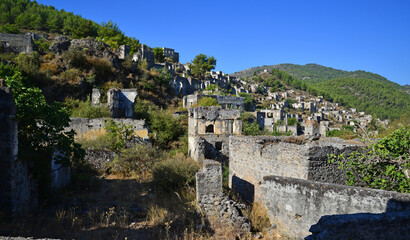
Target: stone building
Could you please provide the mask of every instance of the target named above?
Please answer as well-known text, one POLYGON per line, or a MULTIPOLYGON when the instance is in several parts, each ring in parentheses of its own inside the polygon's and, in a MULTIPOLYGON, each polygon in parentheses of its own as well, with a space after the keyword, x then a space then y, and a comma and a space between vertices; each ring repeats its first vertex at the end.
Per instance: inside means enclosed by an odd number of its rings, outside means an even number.
POLYGON ((138 50, 136 54, 133 55, 133 61, 141 61, 146 60, 148 64, 148 69, 152 68, 155 64, 155 60, 153 50, 152 52, 151 48, 146 45, 142 44, 138 50))
POLYGON ((225 96, 217 95, 206 95, 194 94, 192 95, 184 96, 183 99, 183 107, 186 108, 190 108, 194 106, 201 98, 208 97, 216 99, 223 109, 236 109, 243 110, 244 106, 244 98, 242 97, 225 96))
MULTIPOLYGON (((133 107, 134 109, 134 104, 138 94, 136 89, 126 89, 110 88, 107 93, 107 105, 110 111, 112 118, 132 118, 134 112, 133 107)), ((92 97, 91 97, 93 105, 101 105, 101 93, 99 89, 93 89, 92 93, 92 97)))
POLYGON ((175 50, 170 48, 166 48, 164 47, 163 49, 165 58, 173 59, 174 62, 177 63, 179 62, 179 53, 177 52, 175 52, 175 50))
POLYGON ((4 33, 0 33, 0 52, 4 52, 25 53, 30 53, 33 51, 37 50, 37 48, 33 40, 31 35, 11 34, 4 33))
POLYGON ((188 124, 188 148, 189 154, 193 159, 197 161, 200 159, 215 159, 223 161, 227 161, 229 152, 229 136, 234 135, 240 135, 242 130, 242 122, 240 119, 240 110, 234 110, 222 109, 222 107, 197 107, 195 108, 190 108, 188 112, 189 117, 188 124))

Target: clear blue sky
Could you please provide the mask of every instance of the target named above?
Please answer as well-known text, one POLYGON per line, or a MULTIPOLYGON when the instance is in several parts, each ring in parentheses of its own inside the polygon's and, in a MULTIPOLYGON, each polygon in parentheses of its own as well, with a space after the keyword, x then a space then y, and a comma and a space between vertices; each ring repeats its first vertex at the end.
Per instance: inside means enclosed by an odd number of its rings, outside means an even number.
POLYGON ((70 0, 39 0, 37 2, 75 13, 99 23, 111 20, 117 23, 126 35, 135 37, 143 43, 153 47, 166 47, 173 48, 180 53, 180 62, 184 63, 193 59, 197 54, 202 53, 213 56, 217 59, 217 70, 230 73, 257 66, 284 63, 304 64, 313 63, 344 70, 363 70, 376 73, 402 85, 410 83, 410 0, 328 0, 324 1, 290 0, 243 1, 239 0, 166 0, 146 1, 70 0))

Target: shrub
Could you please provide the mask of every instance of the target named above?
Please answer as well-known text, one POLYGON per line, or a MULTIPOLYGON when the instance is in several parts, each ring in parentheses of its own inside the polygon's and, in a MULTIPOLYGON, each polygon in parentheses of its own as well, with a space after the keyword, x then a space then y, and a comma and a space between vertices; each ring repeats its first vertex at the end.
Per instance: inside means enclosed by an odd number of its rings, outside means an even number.
POLYGON ((49 52, 49 48, 51 44, 51 42, 43 39, 38 39, 40 40, 35 41, 37 40, 34 41, 40 52, 43 53, 49 52))
POLYGON ((158 149, 145 145, 138 144, 131 148, 121 150, 120 154, 110 163, 111 172, 116 174, 120 174, 126 176, 136 175, 141 177, 150 172, 155 162, 161 159, 161 151, 158 151, 158 149))
POLYGON ((39 53, 34 51, 30 54, 22 53, 17 56, 16 59, 15 59, 17 63, 24 72, 30 74, 35 74, 37 71, 40 65, 40 57, 39 53))
POLYGON ((256 202, 254 203, 253 203, 250 215, 250 219, 253 230, 253 231, 258 232, 262 232, 267 229, 271 226, 270 221, 270 220, 267 213, 267 209, 260 204, 262 203, 256 202))
POLYGON ((255 123, 253 123, 243 122, 242 130, 242 134, 245 135, 260 135, 260 133, 259 124, 255 123))
POLYGON ((82 78, 82 73, 79 69, 73 68, 71 69, 69 69, 61 73, 60 76, 61 81, 64 83, 76 84, 80 82, 82 78))
POLYGON ((100 79, 108 77, 112 75, 114 71, 114 69, 111 62, 106 58, 100 58, 93 56, 88 58, 88 61, 92 68, 94 74, 100 79))
POLYGON ((164 161, 158 163, 154 165, 153 172, 153 176, 152 183, 154 188, 161 191, 174 191, 184 187, 194 186, 195 182, 195 175, 199 168, 199 164, 191 159, 187 158, 171 158, 164 161))
POLYGON ((69 99, 66 99, 64 104, 68 109, 70 113, 71 117, 78 117, 94 119, 95 118, 100 118, 109 117, 111 116, 108 108, 104 106, 92 106, 91 102, 88 100, 89 101, 84 101, 73 99, 67 98, 69 99))
POLYGON ((219 102, 214 98, 210 97, 204 97, 198 100, 198 106, 220 106, 219 102))
POLYGON ((83 51, 81 51, 77 49, 69 49, 69 50, 64 52, 62 55, 63 60, 68 64, 70 68, 76 68, 85 69, 89 67, 89 63, 87 58, 83 51))
POLYGON ((410 146, 410 129, 406 128, 402 128, 395 131, 389 136, 384 138, 378 142, 371 144, 368 148, 361 151, 355 151, 347 156, 341 155, 330 155, 329 160, 332 163, 336 161, 339 165, 339 168, 346 172, 347 179, 347 184, 350 185, 395 191, 406 193, 410 193, 410 180, 404 172, 410 168, 410 160, 409 156, 410 146))
POLYGON ((150 116, 149 123, 152 133, 150 137, 154 144, 160 147, 165 148, 169 148, 171 141, 177 140, 183 134, 183 130, 177 119, 173 118, 172 114, 168 111, 162 109, 157 111, 150 111, 150 116))
POLYGON ((130 127, 123 124, 117 124, 112 120, 106 123, 105 129, 97 132, 92 132, 97 136, 93 138, 87 135, 83 136, 76 141, 81 144, 84 148, 97 149, 109 149, 113 151, 119 151, 125 147, 125 143, 133 137, 133 132, 130 127))

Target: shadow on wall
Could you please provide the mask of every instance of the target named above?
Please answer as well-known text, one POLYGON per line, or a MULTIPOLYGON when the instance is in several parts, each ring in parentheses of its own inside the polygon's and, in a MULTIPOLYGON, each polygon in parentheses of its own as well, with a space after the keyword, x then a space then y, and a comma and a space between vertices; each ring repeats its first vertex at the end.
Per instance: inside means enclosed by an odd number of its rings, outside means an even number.
POLYGON ((239 194, 242 199, 243 200, 244 200, 251 203, 254 202, 255 192, 255 188, 253 184, 236 176, 233 176, 232 179, 232 188, 234 191, 235 192, 239 194))
POLYGON ((410 239, 410 202, 404 201, 399 201, 391 198, 386 205, 386 212, 378 214, 366 213, 331 215, 322 216, 318 222, 310 227, 309 231, 313 234, 305 238, 307 240, 330 239, 383 239, 387 240, 391 239, 400 240, 405 240, 410 239))

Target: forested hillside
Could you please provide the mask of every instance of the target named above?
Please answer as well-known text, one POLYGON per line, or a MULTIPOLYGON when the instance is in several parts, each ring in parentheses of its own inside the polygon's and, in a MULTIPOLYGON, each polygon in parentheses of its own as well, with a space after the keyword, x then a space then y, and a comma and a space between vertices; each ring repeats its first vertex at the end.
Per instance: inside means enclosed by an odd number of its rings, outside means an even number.
POLYGON ((410 118, 410 95, 384 83, 375 80, 362 78, 346 78, 340 78, 334 79, 320 83, 314 84, 312 85, 319 91, 328 93, 336 102, 356 108, 360 111, 365 111, 370 114, 381 119, 396 119, 401 117, 410 118))
POLYGON ((403 88, 399 84, 392 82, 388 80, 384 77, 373 73, 360 70, 354 71, 346 71, 323 66, 316 64, 296 65, 298 64, 279 64, 277 65, 272 65, 268 66, 266 65, 249 69, 231 74, 233 76, 245 78, 251 76, 255 72, 259 72, 265 69, 269 70, 276 69, 282 70, 290 74, 294 77, 304 81, 308 83, 317 83, 326 81, 337 78, 347 77, 354 78, 353 77, 370 79, 386 83, 397 88, 403 88))
POLYGON ((102 24, 98 24, 93 21, 85 19, 78 15, 62 10, 57 10, 52 6, 46 6, 30 0, 0 0, 0 32, 9 33, 19 33, 25 29, 32 31, 35 30, 51 33, 69 35, 75 38, 80 38, 93 37, 99 39, 108 44, 113 48, 116 48, 121 45, 126 44, 131 45, 131 52, 136 52, 139 46, 139 42, 137 39, 125 36, 116 24, 110 21, 102 24))
POLYGON ((294 88, 306 91, 310 94, 323 96, 327 100, 336 102, 340 104, 358 109, 381 119, 389 119, 408 118, 410 115, 410 96, 406 91, 406 87, 390 81, 380 75, 363 71, 355 71, 351 72, 347 71, 339 70, 315 64, 298 65, 292 64, 277 64, 279 65, 263 66, 248 69, 235 73, 231 74, 231 76, 239 77, 248 82, 252 83, 256 83, 266 68, 270 74, 271 71, 274 75, 281 73, 279 79, 286 75, 286 79, 293 79, 288 83, 284 82, 294 88))

